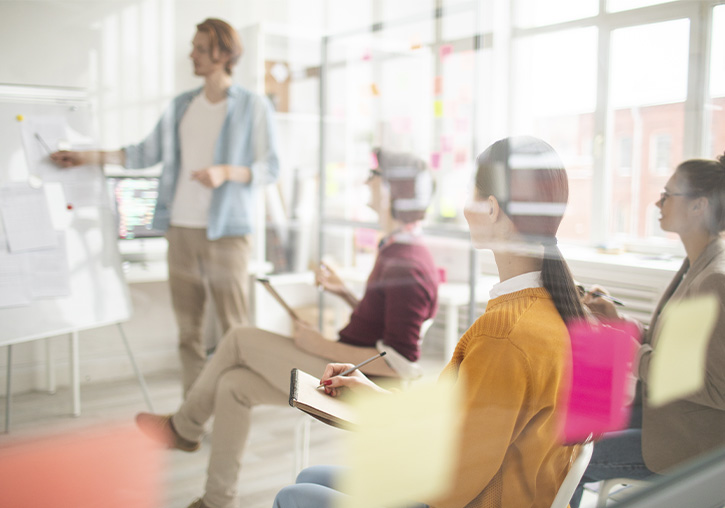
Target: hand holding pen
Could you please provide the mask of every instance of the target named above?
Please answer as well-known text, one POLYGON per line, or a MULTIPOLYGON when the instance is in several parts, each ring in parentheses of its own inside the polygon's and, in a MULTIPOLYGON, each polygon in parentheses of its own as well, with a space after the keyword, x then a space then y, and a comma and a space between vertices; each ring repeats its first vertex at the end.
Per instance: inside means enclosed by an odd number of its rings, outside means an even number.
POLYGON ((616 307, 617 306, 625 306, 624 302, 610 295, 604 288, 595 285, 590 288, 589 291, 585 291, 582 298, 583 303, 591 310, 594 315, 601 319, 614 320, 622 319, 616 307))
POLYGON ((346 363, 334 363, 328 364, 320 381, 320 387, 324 387, 325 392, 329 395, 336 396, 340 395, 342 388, 347 388, 355 392, 368 392, 389 393, 381 388, 365 376, 359 369, 363 366, 385 355, 385 351, 364 361, 357 365, 346 363))

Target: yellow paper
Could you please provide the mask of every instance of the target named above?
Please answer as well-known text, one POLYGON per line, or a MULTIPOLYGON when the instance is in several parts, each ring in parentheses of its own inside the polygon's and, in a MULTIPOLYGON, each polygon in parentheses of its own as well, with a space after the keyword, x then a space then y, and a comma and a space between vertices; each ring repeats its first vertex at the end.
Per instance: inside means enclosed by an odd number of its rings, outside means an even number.
POLYGON ((677 302, 672 302, 666 306, 661 317, 662 323, 660 335, 655 345, 655 349, 652 355, 648 383, 649 403, 654 406, 660 406, 695 393, 704 386, 707 347, 718 316, 718 299, 713 295, 705 295, 677 302))
POLYGON ((443 116, 443 101, 441 100, 435 100, 434 103, 434 117, 439 118, 443 116))
POLYGON ((378 395, 358 401, 356 405, 361 430, 349 433, 346 443, 350 468, 341 480, 342 491, 350 494, 343 508, 368 508, 372 506, 396 506, 407 502, 424 501, 443 494, 450 483, 456 458, 460 398, 451 382, 440 382, 418 386, 405 392, 384 396, 378 395))

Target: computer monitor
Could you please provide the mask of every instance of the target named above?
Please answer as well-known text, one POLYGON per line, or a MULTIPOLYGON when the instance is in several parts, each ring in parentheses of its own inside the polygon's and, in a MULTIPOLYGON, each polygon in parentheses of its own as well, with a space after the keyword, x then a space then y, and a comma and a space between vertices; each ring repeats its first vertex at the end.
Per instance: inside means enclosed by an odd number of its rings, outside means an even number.
POLYGON ((152 221, 158 194, 159 177, 141 176, 108 177, 108 184, 116 214, 118 226, 117 230, 119 239, 128 240, 140 238, 164 237, 164 232, 152 228, 152 221))

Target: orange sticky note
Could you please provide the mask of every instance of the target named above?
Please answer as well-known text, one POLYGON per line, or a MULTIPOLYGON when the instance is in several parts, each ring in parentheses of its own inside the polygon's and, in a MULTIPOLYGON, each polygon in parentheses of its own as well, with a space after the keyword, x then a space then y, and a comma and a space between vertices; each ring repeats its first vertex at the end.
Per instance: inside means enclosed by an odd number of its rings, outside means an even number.
POLYGON ((443 80, 442 76, 436 76, 434 79, 434 95, 441 95, 442 93, 443 84, 443 80))
POLYGON ((372 83, 371 86, 371 91, 374 96, 376 96, 380 95, 379 89, 375 83, 372 83))
POLYGON ((131 506, 138 508, 155 508, 162 505, 161 486, 162 449, 159 444, 140 433, 133 425, 86 429, 61 435, 14 442, 0 449, 0 489, 3 506, 18 508, 52 507, 57 508, 125 508, 131 506))

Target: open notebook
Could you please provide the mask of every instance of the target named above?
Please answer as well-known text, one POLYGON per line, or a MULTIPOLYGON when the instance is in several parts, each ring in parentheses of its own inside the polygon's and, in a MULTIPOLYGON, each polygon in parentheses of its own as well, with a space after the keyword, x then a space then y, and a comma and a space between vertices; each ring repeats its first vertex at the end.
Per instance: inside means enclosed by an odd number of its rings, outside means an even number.
POLYGON ((350 430, 356 427, 356 420, 353 408, 345 399, 328 395, 322 390, 317 388, 320 383, 319 379, 296 368, 291 370, 291 379, 289 404, 307 413, 321 421, 332 426, 350 430))

